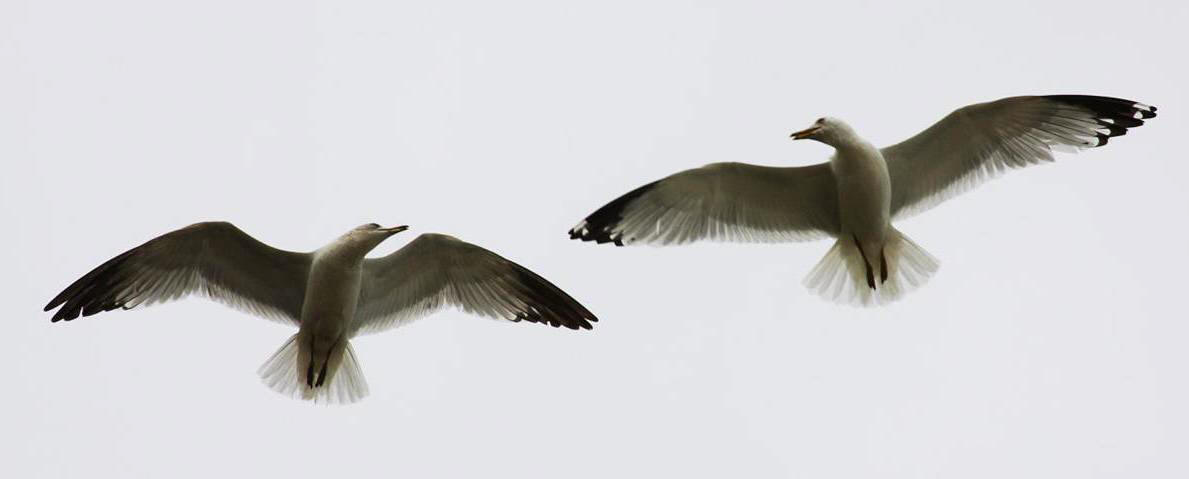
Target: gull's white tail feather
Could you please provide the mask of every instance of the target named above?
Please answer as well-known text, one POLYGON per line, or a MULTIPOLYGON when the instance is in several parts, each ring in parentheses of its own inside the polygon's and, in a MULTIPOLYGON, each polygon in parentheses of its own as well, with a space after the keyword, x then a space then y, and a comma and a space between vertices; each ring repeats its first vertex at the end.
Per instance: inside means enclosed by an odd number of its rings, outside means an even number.
POLYGON ((353 403, 368 395, 367 385, 351 344, 346 341, 345 348, 337 349, 337 354, 332 354, 326 383, 317 387, 308 387, 305 376, 306 367, 299 367, 299 363, 302 358, 297 334, 291 337, 259 368, 258 373, 265 385, 277 392, 296 399, 310 400, 316 403, 339 404, 353 403))
POLYGON ((866 267, 861 253, 851 238, 840 238, 805 278, 804 285, 816 294, 826 299, 837 303, 869 307, 893 302, 908 292, 924 284, 940 266, 938 260, 893 227, 883 248, 888 268, 887 281, 881 281, 880 266, 877 251, 873 254, 875 290, 869 286, 866 267))

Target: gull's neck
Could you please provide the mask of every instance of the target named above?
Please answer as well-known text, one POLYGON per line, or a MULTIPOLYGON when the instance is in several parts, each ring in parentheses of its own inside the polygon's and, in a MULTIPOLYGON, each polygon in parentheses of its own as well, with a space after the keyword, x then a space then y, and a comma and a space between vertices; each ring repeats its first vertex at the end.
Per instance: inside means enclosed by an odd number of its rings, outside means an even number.
POLYGON ((823 142, 833 147, 841 153, 862 152, 866 152, 873 148, 871 144, 861 137, 856 134, 853 130, 848 127, 827 138, 823 142))
POLYGON ((361 262, 367 254, 387 238, 385 237, 363 236, 349 233, 342 236, 331 243, 325 246, 318 251, 318 256, 342 262, 354 263, 361 262))
POLYGON ((859 178, 870 178, 887 177, 886 165, 879 150, 873 145, 858 135, 847 125, 833 132, 824 142, 835 148, 836 152, 831 159, 831 167, 835 174, 842 177, 859 178))

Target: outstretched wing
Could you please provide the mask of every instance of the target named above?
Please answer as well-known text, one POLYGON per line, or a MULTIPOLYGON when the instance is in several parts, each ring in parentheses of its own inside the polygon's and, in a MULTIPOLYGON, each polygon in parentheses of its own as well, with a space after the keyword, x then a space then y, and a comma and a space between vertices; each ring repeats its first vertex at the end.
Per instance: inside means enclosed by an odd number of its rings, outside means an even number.
POLYGON ((265 317, 298 324, 312 255, 279 250, 264 244, 227 222, 206 222, 192 225, 155 238, 104 263, 73 283, 47 304, 45 312, 61 306, 51 321, 69 320, 119 308, 125 309, 178 299, 193 293, 199 293, 230 306, 265 317))
POLYGON ((598 318, 566 293, 535 273, 484 248, 441 234, 422 234, 403 248, 385 257, 365 260, 363 267, 363 280, 353 331, 360 333, 377 332, 396 327, 428 315, 444 306, 456 306, 469 313, 513 321, 526 321, 573 329, 591 329, 598 318))
POLYGON ((1144 125, 1144 119, 1155 117, 1157 108, 1132 101, 1107 97, 1071 95, 1013 97, 964 107, 955 111, 934 125, 906 141, 885 148, 881 151, 888 165, 892 188, 891 214, 895 218, 901 218, 930 208, 1012 168, 1018 168, 1053 160, 1051 149, 1063 149, 1073 151, 1105 145, 1110 137, 1124 135, 1128 129, 1144 125))
POLYGON ((778 242, 810 240, 837 233, 840 229, 835 179, 828 163, 802 167, 773 167, 736 163, 716 163, 700 168, 683 171, 633 190, 596 211, 569 231, 571 238, 600 243, 612 242, 620 246, 637 242, 658 245, 683 244, 701 240, 749 242, 778 242))

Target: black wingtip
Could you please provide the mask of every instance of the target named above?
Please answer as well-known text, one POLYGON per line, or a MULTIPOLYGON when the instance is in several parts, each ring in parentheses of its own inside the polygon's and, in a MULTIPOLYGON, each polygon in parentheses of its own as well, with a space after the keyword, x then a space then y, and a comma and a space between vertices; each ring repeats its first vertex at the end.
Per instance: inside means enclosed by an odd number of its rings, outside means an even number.
POLYGON ((563 327, 573 330, 593 330, 593 323, 598 321, 597 317, 571 296, 544 278, 518 264, 512 263, 518 274, 518 282, 522 287, 521 292, 529 302, 529 307, 517 312, 512 320, 516 322, 523 321, 546 324, 558 328, 563 327))
POLYGON ((624 217, 624 211, 632 201, 656 187, 660 180, 639 187, 623 195, 600 208, 590 215, 578 226, 569 230, 570 239, 575 239, 583 241, 593 241, 597 244, 613 243, 617 246, 625 246, 625 241, 621 233, 614 231, 624 217))
POLYGON ((1096 133, 1097 141, 1096 147, 1102 146, 1108 143, 1109 138, 1125 135, 1128 129, 1142 126, 1145 120, 1156 117, 1156 107, 1130 100, 1109 97, 1086 95, 1051 95, 1044 98, 1061 103, 1086 109, 1093 113, 1098 124, 1104 132, 1096 133))
POLYGON ((126 304, 125 299, 114 296, 111 292, 128 279, 121 271, 121 267, 142 245, 119 255, 98 266, 68 286, 46 305, 44 311, 47 312, 60 307, 51 319, 52 322, 73 320, 81 316, 88 316, 122 307, 126 304))

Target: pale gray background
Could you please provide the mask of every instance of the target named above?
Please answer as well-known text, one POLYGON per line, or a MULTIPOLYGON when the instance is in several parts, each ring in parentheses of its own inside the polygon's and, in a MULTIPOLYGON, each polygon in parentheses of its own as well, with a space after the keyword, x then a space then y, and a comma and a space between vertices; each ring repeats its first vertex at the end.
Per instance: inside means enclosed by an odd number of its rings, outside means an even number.
POLYGON ((206 2, 6 0, 0 4, 0 135, 4 317, 0 325, 0 454, 6 476, 184 477, 626 477, 1187 477, 1189 320, 1183 311, 1189 267, 1185 146, 1187 8, 1184 2, 991 2, 962 6, 908 2, 814 3, 501 2, 210 1, 206 2), (839 116, 878 145, 905 139, 961 105, 1013 95, 1048 93, 1109 94, 1157 104, 1161 117, 1107 146, 992 182, 898 226, 943 262, 931 284, 889 308, 861 310, 824 303, 799 284, 830 244, 706 245, 666 249, 598 247, 567 240, 567 228, 614 196, 674 171, 724 159, 789 166, 823 161, 829 148, 786 138, 821 115, 839 116), (260 385, 254 371, 292 331, 201 299, 53 325, 39 308, 65 285, 101 262, 160 233, 206 219, 227 219, 276 247, 308 251, 362 222, 413 226, 376 252, 387 253, 423 231, 447 232, 488 247, 543 274, 582 301, 603 319, 592 333, 483 320, 451 312, 355 343, 373 395, 353 407, 321 407, 284 398, 260 385))

